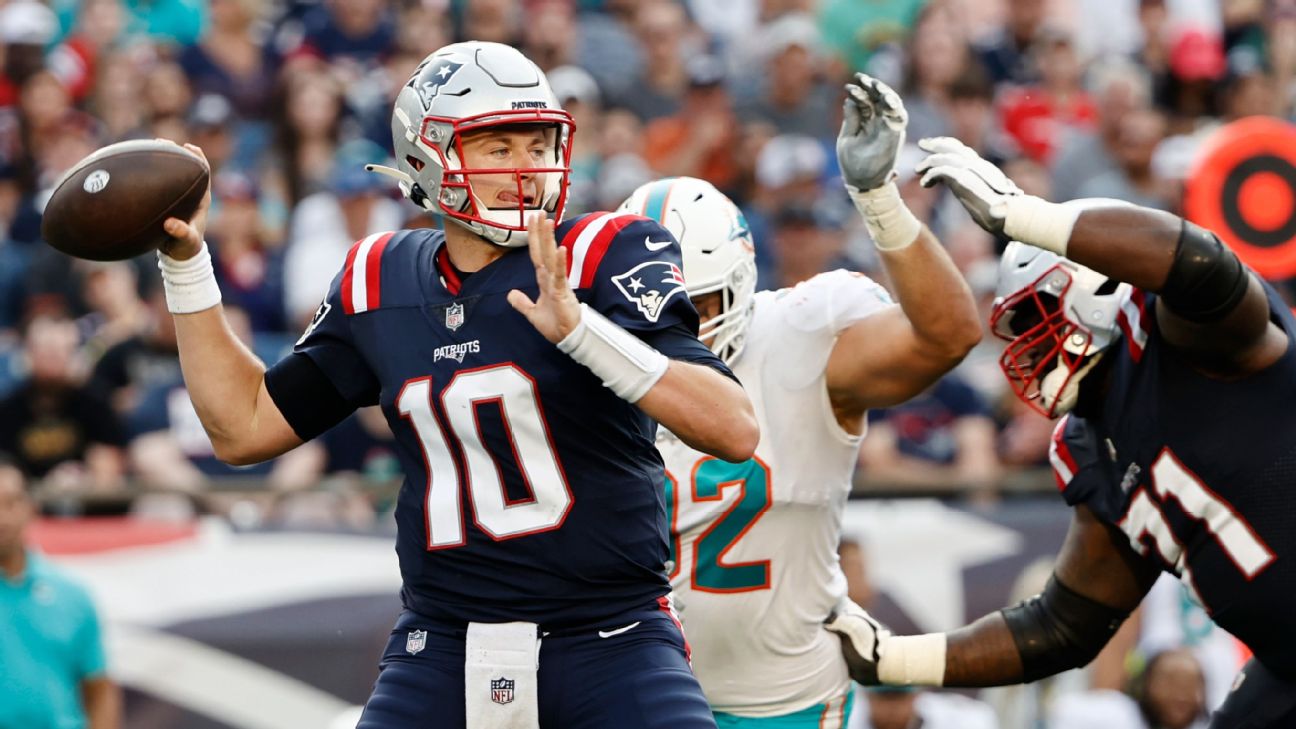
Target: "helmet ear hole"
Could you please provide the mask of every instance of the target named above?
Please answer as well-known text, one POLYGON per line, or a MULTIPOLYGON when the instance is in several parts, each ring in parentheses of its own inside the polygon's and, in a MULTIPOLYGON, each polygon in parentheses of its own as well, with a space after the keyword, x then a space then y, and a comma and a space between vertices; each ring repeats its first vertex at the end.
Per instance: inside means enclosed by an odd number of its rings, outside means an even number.
POLYGON ((412 155, 406 155, 405 161, 416 171, 422 171, 425 166, 425 162, 422 160, 412 155))
POLYGON ((1116 293, 1119 286, 1120 282, 1112 278, 1107 278, 1095 291, 1094 296, 1106 296, 1116 293))

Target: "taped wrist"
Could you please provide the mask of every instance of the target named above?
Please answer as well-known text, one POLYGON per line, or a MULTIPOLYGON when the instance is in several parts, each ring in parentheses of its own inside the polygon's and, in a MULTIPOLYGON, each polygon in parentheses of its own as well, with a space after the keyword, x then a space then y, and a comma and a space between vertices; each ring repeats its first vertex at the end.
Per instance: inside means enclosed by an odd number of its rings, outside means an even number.
POLYGON ((845 186, 849 195, 862 216, 876 247, 882 250, 897 250, 907 247, 915 241, 921 231, 922 225, 904 203, 894 182, 888 182, 880 187, 862 191, 850 185, 845 186))
POLYGON ((1214 234, 1185 220, 1182 226, 1172 266, 1159 295, 1168 307, 1184 319, 1202 323, 1217 321, 1232 311, 1244 297, 1249 285, 1249 275, 1237 256, 1220 242, 1214 234))
POLYGON ((1015 606, 1000 611, 1012 635, 1023 666, 1023 682, 1030 682, 1070 669, 1086 665, 1097 655, 1119 628, 1129 613, 1103 605, 1079 594, 1064 585, 1053 574, 1042 594, 1030 598, 1015 606))
POLYGON ((559 349, 590 369, 610 389, 620 397, 632 403, 639 401, 667 371, 669 358, 587 305, 581 304, 582 315, 579 325, 556 345, 559 349))
POLYGON ((205 241, 197 255, 185 260, 175 260, 161 251, 157 251, 158 266, 161 273, 168 310, 173 314, 190 314, 211 308, 221 303, 221 293, 215 278, 210 252, 205 241))

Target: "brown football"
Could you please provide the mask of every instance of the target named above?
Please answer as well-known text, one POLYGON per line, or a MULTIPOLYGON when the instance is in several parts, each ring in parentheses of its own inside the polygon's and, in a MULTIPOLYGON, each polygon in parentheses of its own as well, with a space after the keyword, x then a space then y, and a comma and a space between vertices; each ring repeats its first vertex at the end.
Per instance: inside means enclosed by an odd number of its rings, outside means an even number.
POLYGON ((152 140, 132 140, 104 147, 81 160, 58 181, 44 211, 42 223, 42 238, 53 247, 72 256, 99 261, 128 259, 157 248, 169 239, 161 226, 169 216, 189 220, 207 191, 210 168, 199 156, 171 142, 152 140))

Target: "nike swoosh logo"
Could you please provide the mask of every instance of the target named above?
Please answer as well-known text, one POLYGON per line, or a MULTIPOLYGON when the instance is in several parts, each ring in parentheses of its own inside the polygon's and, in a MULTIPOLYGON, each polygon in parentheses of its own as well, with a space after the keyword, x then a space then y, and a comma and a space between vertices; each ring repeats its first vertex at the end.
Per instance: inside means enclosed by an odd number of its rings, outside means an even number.
POLYGON ((608 631, 598 631, 599 638, 608 638, 625 633, 640 625, 640 621, 635 622, 626 626, 608 631))
POLYGON ((650 251, 658 251, 670 246, 672 242, 671 240, 657 241, 658 242, 651 241, 650 237, 646 236, 645 243, 646 248, 650 251))

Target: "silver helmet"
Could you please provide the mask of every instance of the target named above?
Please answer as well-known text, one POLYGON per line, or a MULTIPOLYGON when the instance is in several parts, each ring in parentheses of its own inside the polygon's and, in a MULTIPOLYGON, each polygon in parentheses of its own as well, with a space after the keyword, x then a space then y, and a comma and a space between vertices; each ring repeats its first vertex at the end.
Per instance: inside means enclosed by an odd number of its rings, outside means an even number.
POLYGON ((692 298, 715 292, 721 293, 720 313, 700 324, 699 337, 727 364, 732 365, 743 351, 748 326, 753 310, 757 273, 753 240, 744 215, 734 203, 710 183, 697 178, 679 177, 663 179, 640 186, 621 205, 618 210, 651 218, 661 223, 680 242, 687 293, 692 298))
POLYGON ((395 178, 406 196, 418 206, 439 214, 496 244, 511 247, 526 245, 526 219, 539 211, 561 220, 569 180, 571 147, 574 125, 571 116, 561 109, 542 71, 515 48, 497 43, 470 41, 446 46, 425 57, 399 93, 393 110, 392 127, 397 170, 372 165, 368 168, 395 178), (462 140, 463 133, 519 125, 541 125, 546 137, 544 166, 521 168, 465 168, 462 140), (473 190, 473 179, 488 175, 511 175, 517 187, 517 206, 489 207, 473 190))
POLYGON ((1130 300, 1133 290, 1129 284, 1116 281, 1061 256, 1014 240, 1006 248, 1000 262, 997 290, 990 321, 993 334, 1009 342, 999 362, 1017 396, 1050 418, 1066 413, 1075 406, 1081 379, 1091 371, 1108 349, 1121 338, 1121 305, 1130 300))

